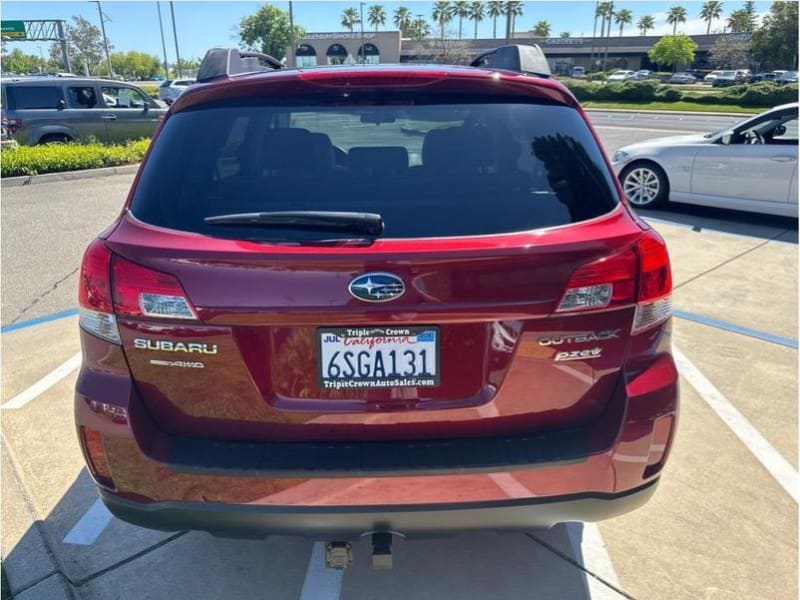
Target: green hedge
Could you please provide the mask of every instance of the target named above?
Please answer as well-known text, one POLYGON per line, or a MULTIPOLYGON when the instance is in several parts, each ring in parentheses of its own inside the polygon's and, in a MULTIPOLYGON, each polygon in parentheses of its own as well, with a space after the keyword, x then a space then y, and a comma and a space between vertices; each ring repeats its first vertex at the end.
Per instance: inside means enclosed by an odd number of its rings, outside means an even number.
POLYGON ((564 84, 570 89, 579 101, 600 101, 645 102, 651 101, 670 102, 684 101, 703 104, 732 105, 747 107, 770 107, 795 101, 798 97, 798 85, 792 84, 779 86, 769 82, 723 88, 717 93, 695 94, 661 84, 654 80, 636 81, 606 84, 580 80, 564 80, 564 84))
POLYGON ((143 84, 139 85, 140 89, 149 96, 154 98, 158 98, 158 92, 159 86, 151 84, 143 84))
POLYGON ((77 143, 63 144, 52 144, 33 146, 21 146, 14 149, 4 149, 0 154, 0 171, 3 177, 30 175, 132 164, 140 162, 149 144, 149 139, 142 139, 122 145, 106 145, 95 143, 82 145, 77 143))

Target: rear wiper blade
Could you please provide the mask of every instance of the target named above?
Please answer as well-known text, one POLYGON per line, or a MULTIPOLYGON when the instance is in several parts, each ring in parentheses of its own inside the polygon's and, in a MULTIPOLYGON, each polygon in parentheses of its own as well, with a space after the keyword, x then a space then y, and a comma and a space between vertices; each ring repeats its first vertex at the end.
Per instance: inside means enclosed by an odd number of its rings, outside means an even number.
POLYGON ((384 224, 381 215, 373 213, 322 211, 270 211, 219 215, 206 217, 203 222, 214 225, 252 226, 303 229, 318 231, 356 232, 372 236, 380 236, 384 229, 384 224))

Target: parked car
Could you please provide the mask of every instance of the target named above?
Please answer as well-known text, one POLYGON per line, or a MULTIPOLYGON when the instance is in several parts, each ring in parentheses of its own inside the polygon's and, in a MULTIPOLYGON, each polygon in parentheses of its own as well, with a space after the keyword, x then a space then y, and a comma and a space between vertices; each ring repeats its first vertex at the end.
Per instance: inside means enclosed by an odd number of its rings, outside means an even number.
POLYGON ((633 80, 635 79, 635 72, 628 70, 618 70, 609 76, 607 79, 608 82, 617 82, 633 80))
POLYGON ((741 72, 733 70, 721 71, 713 81, 711 86, 716 87, 727 87, 740 84, 746 81, 745 77, 741 72))
POLYGON ((158 90, 158 97, 169 105, 177 99, 179 95, 196 81, 192 79, 186 79, 170 80, 166 79, 160 84, 158 90))
POLYGON ((633 79, 638 80, 644 80, 656 78, 658 77, 656 73, 652 71, 648 70, 639 70, 634 73, 633 79))
POLYGON ((108 143, 115 143, 151 136, 166 110, 137 87, 126 83, 99 79, 71 78, 38 78, 28 79, 2 80, 3 100, 11 134, 18 143, 24 145, 34 145, 44 143, 95 140, 108 143))
POLYGON ((573 78, 581 78, 585 77, 585 68, 580 66, 573 66, 570 72, 570 76, 573 78))
POLYGON ((668 82, 672 84, 692 84, 696 83, 697 79, 692 73, 686 72, 679 72, 672 75, 668 82))
POLYGON ((508 46, 475 59, 478 68, 416 65, 283 69, 277 60, 262 56, 260 71, 236 50, 213 49, 203 60, 197 82, 173 103, 117 221, 87 247, 80 273, 82 364, 76 385, 75 413, 80 445, 104 503, 121 519, 162 530, 201 529, 224 535, 300 534, 338 542, 369 534, 419 536, 479 528, 524 529, 573 520, 598 521, 636 508, 652 495, 671 447, 677 420, 678 374, 671 355, 671 281, 668 251, 659 234, 635 217, 617 189, 613 172, 572 94, 552 77, 518 77, 508 69, 549 75, 548 63, 538 47, 508 46))
POLYGON ((786 71, 776 78, 776 83, 781 84, 794 83, 798 83, 798 71, 786 71))
POLYGON ((720 70, 714 70, 709 73, 703 77, 703 82, 709 84, 713 84, 713 81, 723 72, 720 70))
POLYGON ((763 72, 759 73, 753 74, 748 78, 748 83, 771 82, 775 82, 777 75, 773 72, 763 72))
POLYGON ((689 135, 656 139, 623 147, 613 155, 612 162, 630 202, 639 208, 653 208, 670 201, 794 217, 798 217, 798 103, 778 107, 742 122, 730 129, 702 135, 689 135))

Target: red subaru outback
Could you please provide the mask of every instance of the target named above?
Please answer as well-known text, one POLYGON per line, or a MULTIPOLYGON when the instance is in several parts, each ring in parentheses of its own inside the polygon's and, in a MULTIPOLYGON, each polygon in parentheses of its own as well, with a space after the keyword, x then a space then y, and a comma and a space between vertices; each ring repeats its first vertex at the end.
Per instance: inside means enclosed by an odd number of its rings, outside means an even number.
POLYGON ((671 279, 668 253, 661 237, 632 214, 581 107, 562 85, 548 77, 542 55, 531 48, 507 47, 469 67, 397 66, 278 69, 271 59, 210 50, 197 81, 172 106, 150 147, 120 217, 86 251, 80 274, 82 366, 76 389, 76 422, 86 462, 110 511, 128 522, 163 530, 197 529, 230 536, 296 534, 342 541, 370 532, 427 535, 479 528, 506 530, 608 518, 639 507, 653 494, 675 433, 679 379, 670 353, 671 279))

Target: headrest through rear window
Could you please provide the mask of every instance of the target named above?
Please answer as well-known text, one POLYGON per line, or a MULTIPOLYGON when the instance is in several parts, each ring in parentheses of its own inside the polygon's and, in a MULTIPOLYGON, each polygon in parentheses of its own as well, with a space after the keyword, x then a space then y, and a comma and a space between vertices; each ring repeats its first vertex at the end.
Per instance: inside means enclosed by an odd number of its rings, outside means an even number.
POLYGON ((334 164, 334 156, 333 147, 330 139, 327 135, 319 133, 312 133, 307 130, 298 128, 269 129, 262 139, 261 148, 261 169, 266 173, 318 173, 332 171, 334 164))
POLYGON ((484 129, 470 126, 462 126, 443 129, 433 129, 426 134, 423 144, 422 161, 424 166, 448 172, 476 172, 494 163, 493 148, 491 137, 484 129))

